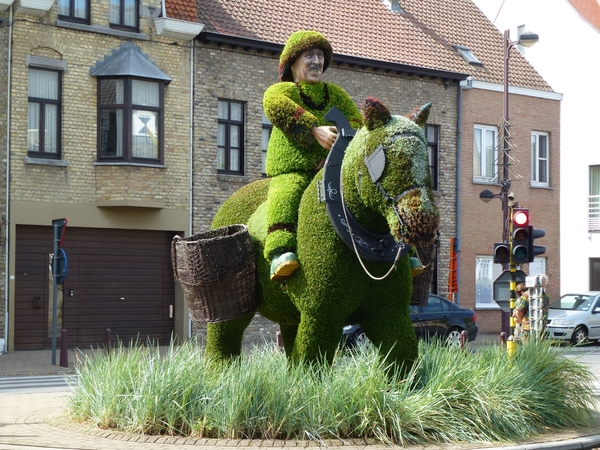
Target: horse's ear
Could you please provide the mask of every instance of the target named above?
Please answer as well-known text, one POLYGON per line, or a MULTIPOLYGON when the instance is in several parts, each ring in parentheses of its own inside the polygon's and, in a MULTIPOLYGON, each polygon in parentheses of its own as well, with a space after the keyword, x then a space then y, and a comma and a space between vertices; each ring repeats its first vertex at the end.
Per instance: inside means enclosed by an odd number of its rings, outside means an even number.
POLYGON ((369 132, 386 124, 391 120, 391 114, 385 105, 378 99, 374 97, 367 97, 362 105, 364 123, 369 132))
POLYGON ((431 102, 415 108, 405 116, 414 122, 418 125, 422 127, 427 122, 432 104, 431 102))

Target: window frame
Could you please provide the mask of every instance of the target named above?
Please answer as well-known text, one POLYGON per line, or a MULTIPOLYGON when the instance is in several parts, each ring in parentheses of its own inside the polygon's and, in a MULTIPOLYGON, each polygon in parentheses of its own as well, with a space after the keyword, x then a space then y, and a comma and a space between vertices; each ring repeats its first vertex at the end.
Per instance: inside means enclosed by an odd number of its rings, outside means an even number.
POLYGON ((77 0, 58 0, 58 11, 59 9, 58 18, 59 20, 90 25, 90 16, 91 4, 90 0, 83 0, 85 3, 85 18, 78 17, 74 15, 75 9, 75 4, 77 0), (60 11, 61 3, 69 3, 69 14, 61 14, 60 11))
POLYGON ((245 102, 237 100, 222 98, 218 98, 218 104, 222 102, 227 103, 227 118, 220 118, 217 110, 217 172, 220 174, 244 176, 245 167, 245 145, 245 125, 246 107, 245 102), (239 170, 231 170, 232 151, 235 148, 231 146, 231 133, 230 131, 232 126, 239 126, 239 147, 235 147, 239 152, 239 170), (231 104, 239 104, 241 107, 241 120, 231 119, 231 104), (225 169, 219 168, 219 149, 224 149, 225 159, 225 169), (225 125, 226 130, 224 145, 219 145, 219 140, 221 125, 225 125))
POLYGON ((439 189, 439 147, 440 125, 426 124, 423 129, 426 138, 430 170, 433 190, 436 191, 439 189), (434 141, 429 141, 429 135, 428 131, 429 129, 433 130, 434 137, 434 141))
MULTIPOLYGON (((33 151, 29 150, 29 142, 27 145, 27 156, 32 158, 55 159, 62 159, 62 80, 63 72, 62 68, 48 67, 39 66, 34 64, 28 65, 28 89, 30 81, 29 75, 32 70, 52 72, 57 74, 57 100, 39 97, 30 97, 28 93, 28 111, 30 103, 35 103, 39 105, 39 110, 38 125, 39 125, 37 137, 38 141, 38 151, 33 151), (45 151, 46 109, 45 104, 56 105, 57 115, 56 122, 56 152, 49 153, 45 151)), ((27 133, 27 141, 29 141, 29 127, 27 133)), ((27 119, 29 122, 29 110, 27 119)))
POLYGON ((498 131, 498 127, 494 126, 479 124, 474 124, 473 133, 473 182, 477 183, 494 184, 498 184, 498 166, 499 150, 498 131), (476 165, 481 169, 479 170, 485 169, 486 163, 487 163, 486 152, 483 150, 479 156, 478 166, 476 163, 477 156, 476 151, 476 134, 477 130, 480 130, 482 134, 482 145, 484 141, 483 137, 486 131, 492 131, 494 134, 494 139, 495 143, 492 158, 492 174, 481 174, 476 175, 476 165))
POLYGON ((600 290, 600 258, 589 258, 589 290, 592 291, 600 290), (594 280, 599 280, 595 282, 594 280))
POLYGON ((265 177, 267 176, 266 171, 266 159, 268 147, 268 142, 272 133, 273 125, 266 116, 266 115, 263 109, 262 116, 262 129, 261 127, 262 137, 261 144, 262 156, 261 171, 263 176, 265 177), (265 143, 265 132, 267 136, 268 136, 265 143))
POLYGON ((476 255, 475 260, 475 307, 478 309, 500 309, 499 305, 494 301, 493 286, 494 281, 503 271, 502 265, 493 263, 493 255, 476 255))
POLYGON ((549 172, 550 168, 549 163, 549 133, 545 132, 533 131, 531 133, 531 187, 549 187, 549 172), (544 158, 540 157, 540 137, 545 137, 546 145, 546 157, 544 158), (540 166, 543 162, 545 166, 546 176, 546 180, 540 180, 540 166))
POLYGON ((164 91, 165 83, 159 80, 127 76, 125 77, 98 77, 97 82, 97 162, 113 162, 136 163, 159 165, 164 164, 164 91), (158 158, 141 157, 133 155, 133 131, 134 119, 133 114, 134 110, 157 112, 156 121, 158 153, 158 158), (122 156, 103 155, 103 142, 102 115, 103 110, 112 110, 120 108, 123 112, 122 137, 122 156), (153 106, 133 104, 133 80, 155 83, 158 85, 158 100, 159 106, 153 106), (123 80, 123 103, 101 103, 102 82, 109 80, 123 80))
POLYGON ((133 0, 135 4, 135 25, 124 25, 125 17, 125 10, 126 12, 125 4, 128 0, 110 0, 109 5, 109 24, 110 28, 115 29, 126 31, 135 32, 139 32, 140 18, 140 0, 133 0), (119 22, 117 23, 111 22, 111 11, 113 7, 113 3, 119 3, 119 22))
POLYGON ((590 165, 588 173, 589 177, 588 183, 589 187, 588 206, 587 210, 588 228, 588 232, 595 232, 600 231, 600 165, 590 165))

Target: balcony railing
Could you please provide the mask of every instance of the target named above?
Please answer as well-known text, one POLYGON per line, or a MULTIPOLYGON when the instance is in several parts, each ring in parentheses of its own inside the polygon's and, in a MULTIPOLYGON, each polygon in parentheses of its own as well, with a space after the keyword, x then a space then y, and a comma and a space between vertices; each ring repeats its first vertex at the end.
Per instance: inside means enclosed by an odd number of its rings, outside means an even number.
POLYGON ((600 195, 590 195, 588 201, 588 231, 600 231, 600 195))

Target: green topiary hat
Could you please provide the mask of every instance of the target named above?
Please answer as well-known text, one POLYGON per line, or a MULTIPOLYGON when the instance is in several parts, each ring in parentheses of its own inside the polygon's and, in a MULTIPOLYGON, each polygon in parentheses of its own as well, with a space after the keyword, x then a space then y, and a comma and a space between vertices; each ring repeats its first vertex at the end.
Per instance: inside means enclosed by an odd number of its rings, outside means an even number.
POLYGON ((301 53, 307 50, 315 48, 321 49, 324 53, 325 59, 323 67, 323 72, 326 70, 332 60, 333 52, 332 46, 322 34, 316 31, 302 30, 293 33, 288 39, 280 56, 279 71, 279 77, 281 81, 293 81, 291 67, 301 53))

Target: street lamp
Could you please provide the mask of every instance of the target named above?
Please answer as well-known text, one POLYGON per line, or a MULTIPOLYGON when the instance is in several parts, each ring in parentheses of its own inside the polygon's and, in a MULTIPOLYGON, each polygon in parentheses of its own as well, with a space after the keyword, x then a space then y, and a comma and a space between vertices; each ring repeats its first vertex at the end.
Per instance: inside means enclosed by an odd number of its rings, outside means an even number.
POLYGON ((503 220, 503 242, 508 241, 509 233, 509 212, 510 204, 513 199, 510 198, 509 191, 511 186, 511 182, 509 178, 509 168, 510 162, 509 155, 510 151, 509 116, 509 62, 511 49, 517 45, 521 45, 525 47, 530 47, 539 41, 539 37, 536 33, 526 32, 522 33, 517 41, 511 41, 510 36, 510 30, 504 30, 503 56, 504 69, 503 88, 503 123, 502 127, 503 145, 503 149, 501 191, 499 194, 494 194, 490 191, 486 189, 480 193, 480 199, 486 203, 495 198, 500 198, 502 202, 503 220))
MULTIPOLYGON (((529 32, 522 33, 517 41, 511 41, 510 36, 510 30, 504 30, 503 55, 504 70, 503 87, 503 157, 502 162, 503 168, 501 184, 501 190, 499 194, 494 194, 490 191, 486 189, 480 193, 480 199, 486 203, 495 198, 500 198, 502 202, 503 220, 503 243, 511 241, 510 236, 510 208, 516 205, 513 192, 509 192, 511 186, 511 182, 509 178, 509 166, 510 138, 509 129, 510 125, 509 118, 509 61, 512 48, 518 45, 526 47, 531 47, 540 40, 537 34, 529 32)), ((516 299, 515 295, 516 275, 516 266, 511 254, 510 263, 510 306, 511 312, 514 307, 516 299)), ((507 331, 510 321, 510 328, 514 327, 513 319, 509 317, 510 313, 503 313, 502 318, 502 329, 507 331)), ((512 253, 512 241, 510 244, 510 250, 512 253)), ((507 266, 503 264, 505 271, 507 266)))

